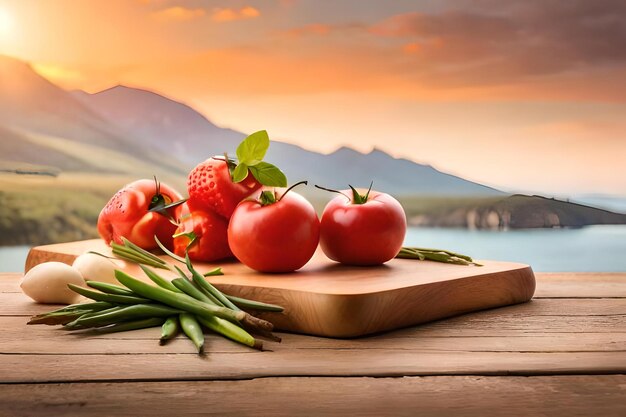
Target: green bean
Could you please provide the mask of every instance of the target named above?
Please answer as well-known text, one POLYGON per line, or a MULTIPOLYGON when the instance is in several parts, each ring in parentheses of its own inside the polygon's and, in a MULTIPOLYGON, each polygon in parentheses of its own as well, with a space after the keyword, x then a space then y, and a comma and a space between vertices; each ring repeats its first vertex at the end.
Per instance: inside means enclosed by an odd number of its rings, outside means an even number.
POLYGON ((172 280, 172 284, 173 284, 180 290, 186 294, 196 299, 197 300, 211 304, 215 304, 211 299, 192 284, 189 280, 182 278, 177 278, 172 280))
POLYGON ((238 322, 246 317, 246 313, 212 305, 197 300, 186 294, 173 292, 160 287, 156 287, 142 282, 119 270, 115 270, 115 275, 119 282, 139 295, 162 303, 200 316, 209 318, 215 316, 238 322))
POLYGON ((242 308, 249 309, 264 311, 279 312, 283 312, 284 308, 280 306, 247 299, 229 295, 224 294, 228 299, 237 305, 242 308))
POLYGON ((227 320, 223 320, 218 317, 207 318, 203 317, 197 317, 198 321, 204 326, 213 331, 239 343, 252 347, 256 349, 262 350, 262 341, 257 340, 246 331, 240 327, 227 320))
POLYGON ((160 344, 165 344, 167 341, 176 337, 180 330, 179 320, 177 315, 169 317, 162 326, 162 331, 160 340, 160 344))
POLYGON ((168 317, 174 314, 180 314, 182 311, 165 306, 156 304, 136 304, 113 311, 108 311, 101 314, 79 317, 74 323, 79 326, 88 327, 98 327, 124 321, 135 319, 157 317, 168 317))
POLYGON ((460 258, 473 263, 473 259, 469 256, 442 249, 421 248, 413 247, 405 247, 401 249, 406 249, 413 250, 421 252, 425 252, 444 253, 454 257, 460 258))
POLYGON ((483 266, 475 262, 474 262, 472 258, 468 256, 445 250, 423 248, 411 247, 402 247, 398 254, 397 253, 396 258, 411 259, 428 260, 447 263, 463 265, 468 265, 483 266))
POLYGON ((75 292, 88 298, 98 301, 102 301, 119 304, 133 304, 149 302, 149 300, 140 297, 132 296, 109 294, 92 291, 85 288, 72 284, 68 284, 68 287, 75 292))
POLYGON ((186 259, 188 270, 191 272, 193 281, 201 288, 208 292, 218 300, 223 306, 235 311, 241 310, 236 306, 229 300, 218 290, 211 284, 199 273, 193 268, 191 261, 187 254, 186 259))
POLYGON ((107 327, 94 329, 95 332, 103 334, 107 333, 120 332, 140 329, 161 326, 165 322, 164 318, 158 317, 160 318, 152 318, 120 323, 112 325, 107 327))
POLYGON ((177 288, 169 281, 159 275, 144 265, 140 265, 140 267, 143 271, 147 277, 160 287, 174 292, 182 292, 177 288))
POLYGON ((198 353, 202 353, 204 346, 204 335, 201 326, 193 315, 188 313, 181 313, 179 317, 180 324, 183 331, 188 338, 192 340, 196 347, 197 347, 198 353))
POLYGON ((87 280, 86 284, 90 287, 105 293, 117 295, 124 295, 133 296, 134 294, 129 290, 120 286, 115 285, 103 282, 93 281, 87 280))

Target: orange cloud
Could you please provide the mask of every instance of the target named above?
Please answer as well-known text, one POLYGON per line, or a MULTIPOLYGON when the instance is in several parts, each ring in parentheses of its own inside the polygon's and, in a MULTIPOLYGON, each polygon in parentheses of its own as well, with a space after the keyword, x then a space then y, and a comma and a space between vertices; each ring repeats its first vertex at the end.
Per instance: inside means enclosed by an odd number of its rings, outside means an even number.
POLYGON ((211 20, 218 22, 226 22, 231 21, 253 19, 257 17, 261 14, 259 10, 251 6, 246 6, 239 9, 225 8, 220 8, 214 9, 211 15, 211 20))
POLYGON ((330 33, 332 29, 330 25, 318 23, 314 23, 299 27, 293 28, 286 31, 282 32, 285 36, 290 37, 297 38, 302 36, 311 35, 318 35, 322 36, 330 33))
POLYGON ((202 17, 207 13, 203 8, 192 9, 179 6, 176 6, 153 12, 151 16, 156 19, 162 21, 186 21, 202 17))

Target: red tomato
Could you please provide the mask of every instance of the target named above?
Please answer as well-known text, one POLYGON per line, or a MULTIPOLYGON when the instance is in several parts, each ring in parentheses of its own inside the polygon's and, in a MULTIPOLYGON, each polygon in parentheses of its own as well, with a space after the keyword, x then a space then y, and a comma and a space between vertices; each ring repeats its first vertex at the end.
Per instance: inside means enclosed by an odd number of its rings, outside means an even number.
POLYGON ((166 215, 148 211, 155 198, 166 204, 182 200, 181 195, 175 190, 163 183, 157 183, 153 180, 143 179, 128 184, 115 194, 102 210, 99 216, 97 226, 100 235, 109 245, 111 241, 122 244, 121 236, 145 249, 153 249, 158 247, 154 239, 155 234, 163 244, 170 248, 172 247, 172 235, 177 226, 170 222, 169 216, 175 218, 179 207, 168 209, 166 215))
POLYGON ((193 244, 189 247, 188 252, 190 259, 198 261, 210 262, 233 256, 228 245, 227 233, 228 221, 214 212, 210 211, 198 210, 194 208, 190 208, 186 202, 181 209, 181 216, 179 221, 179 225, 174 234, 174 252, 178 255, 184 257, 187 247, 193 238, 193 244))
POLYGON ((293 192, 284 193, 281 199, 277 199, 272 191, 264 191, 261 195, 261 200, 244 200, 236 208, 231 218, 228 228, 228 241, 233 254, 243 263, 249 267, 261 272, 288 272, 297 270, 306 264, 314 254, 319 241, 319 221, 313 206, 302 196, 293 192), (268 199, 276 202, 266 204, 268 199))
POLYGON ((406 217, 403 209, 399 202, 388 194, 377 192, 372 190, 366 199, 362 196, 356 198, 350 190, 342 191, 343 196, 339 196, 330 201, 325 208, 321 220, 320 244, 325 254, 331 259, 345 264, 356 265, 375 265, 384 263, 395 257, 401 249, 406 231, 406 217), (366 200, 360 204, 357 200, 366 200))

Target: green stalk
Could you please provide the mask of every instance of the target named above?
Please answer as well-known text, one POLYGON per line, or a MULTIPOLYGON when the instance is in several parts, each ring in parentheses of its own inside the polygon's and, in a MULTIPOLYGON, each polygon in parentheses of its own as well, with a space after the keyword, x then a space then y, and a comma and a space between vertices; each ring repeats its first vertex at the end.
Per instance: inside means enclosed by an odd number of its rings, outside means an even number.
POLYGON ((156 255, 136 245, 127 239, 123 237, 122 238, 125 246, 132 249, 146 258, 150 259, 155 262, 166 266, 167 262, 156 255))
POLYGON ((175 338, 178 334, 180 330, 178 315, 169 317, 163 324, 162 327, 162 331, 159 344, 165 344, 169 340, 175 338))
MULTIPOLYGON (((78 323, 79 320, 85 320, 95 316, 99 316, 99 315, 112 313, 120 310, 124 307, 116 306, 109 309, 98 312, 93 312, 84 314, 78 317, 74 320, 70 322, 64 324, 64 329, 73 330, 86 328, 92 326, 84 326, 78 323)), ((110 324, 112 323, 107 323, 110 324)))
POLYGON ((34 317, 46 316, 53 313, 70 312, 78 310, 90 310, 95 311, 107 309, 112 307, 113 305, 109 303, 105 302, 98 301, 96 302, 84 303, 80 303, 69 305, 65 307, 45 313, 36 315, 34 317))
POLYGON ((444 253, 454 257, 460 258, 473 263, 473 259, 469 256, 461 254, 446 250, 439 249, 423 248, 408 248, 416 251, 425 252, 440 253, 444 253))
POLYGON ((197 317, 198 321, 204 326, 213 331, 241 344, 260 350, 262 350, 262 341, 257 340, 242 328, 226 320, 221 319, 217 317, 208 318, 204 317, 197 317))
POLYGON ((173 259, 184 264, 185 263, 185 259, 177 255, 171 251, 164 245, 162 243, 155 235, 154 239, 157 244, 164 253, 173 259))
POLYGON ((199 273, 194 269, 190 259, 188 255, 186 257, 186 262, 188 270, 191 272, 193 281, 201 288, 202 288, 215 297, 223 306, 236 311, 241 310, 236 306, 229 300, 218 290, 212 285, 199 273))
POLYGON ((203 277, 224 275, 224 274, 221 267, 218 267, 214 269, 203 274, 203 277))
POLYGON ((177 278, 172 280, 172 284, 177 287, 181 291, 197 300, 211 304, 215 304, 211 299, 198 289, 188 280, 184 278, 177 278))
POLYGON ((483 266, 475 262, 474 262, 472 258, 468 256, 455 253, 450 251, 433 249, 427 249, 411 247, 403 247, 395 258, 408 259, 429 260, 439 262, 463 265, 483 266))
POLYGON ((244 309, 250 309, 262 311, 281 312, 285 309, 283 307, 276 305, 247 299, 229 295, 224 295, 236 305, 244 309))
POLYGON ((132 304, 145 303, 150 301, 140 297, 132 296, 109 294, 92 291, 76 285, 72 284, 68 284, 68 287, 73 291, 88 298, 98 301, 103 301, 111 303, 120 304, 132 304))
POLYGON ((136 304, 113 311, 105 312, 101 314, 86 317, 82 316, 73 322, 75 325, 85 327, 99 327, 120 322, 146 318, 161 317, 168 317, 177 314, 181 314, 180 310, 165 306, 156 304, 136 304))
POLYGON ((188 313, 183 313, 179 315, 179 319, 181 327, 184 333, 188 338, 192 340, 197 349, 199 354, 203 353, 205 338, 201 326, 193 315, 188 313))
POLYGON ((224 306, 224 304, 222 303, 209 292, 203 288, 199 286, 194 282, 192 283, 185 274, 178 266, 173 266, 177 271, 181 277, 186 283, 179 283, 177 287, 178 288, 189 295, 201 301, 209 302, 218 306, 224 306), (185 290, 179 286, 183 285, 188 289, 185 290), (185 284, 189 283, 190 285, 185 284), (190 288, 193 287, 194 289, 190 288))
POLYGON ((31 317, 27 324, 28 325, 35 325, 39 324, 52 325, 63 325, 69 323, 87 313, 91 312, 91 310, 75 310, 71 312, 61 312, 51 313, 44 315, 31 317))
POLYGON ((209 317, 217 316, 227 320, 239 321, 245 318, 246 313, 239 311, 234 311, 230 309, 216 306, 201 302, 186 294, 172 292, 163 288, 149 285, 138 280, 119 270, 115 270, 115 275, 119 282, 141 296, 203 317, 209 317))
POLYGON ((152 260, 152 259, 145 257, 130 249, 123 246, 112 243, 111 246, 113 254, 119 258, 135 263, 140 264, 145 264, 154 267, 164 269, 169 269, 166 265, 152 260))
POLYGON ((110 333, 127 331, 140 329, 161 326, 165 322, 165 318, 149 318, 135 321, 119 323, 108 327, 94 329, 95 332, 102 334, 110 333))
POLYGON ((102 292, 110 294, 118 295, 122 295, 133 296, 134 294, 129 290, 120 286, 115 285, 103 282, 93 281, 88 281, 85 282, 88 286, 102 292))
POLYGON ((147 267, 143 265, 139 265, 147 277, 160 287, 174 292, 182 292, 177 288, 168 280, 162 277, 147 267))

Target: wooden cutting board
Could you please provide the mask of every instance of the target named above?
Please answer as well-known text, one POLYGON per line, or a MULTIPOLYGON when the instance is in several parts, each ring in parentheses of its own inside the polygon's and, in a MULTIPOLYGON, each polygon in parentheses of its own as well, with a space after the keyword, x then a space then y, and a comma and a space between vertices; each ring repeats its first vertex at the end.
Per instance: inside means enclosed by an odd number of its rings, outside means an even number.
MULTIPOLYGON (((395 259, 380 267, 352 267, 336 264, 319 252, 302 270, 288 274, 260 274, 236 262, 220 262, 225 275, 211 278, 211 282, 228 294, 280 305, 286 308, 283 313, 264 313, 258 315, 273 322, 277 329, 300 333, 341 338, 361 336, 408 326, 479 310, 525 302, 532 298, 535 288, 535 279, 532 269, 527 265, 507 262, 481 261, 483 267, 454 265, 425 261, 395 259)), ((110 255, 110 249, 99 239, 34 247, 28 254, 25 271, 40 263, 48 261, 58 261, 71 264, 76 256, 90 250, 110 255)), ((148 281, 136 265, 126 264, 123 269, 136 277, 148 281)), ((198 264, 197 269, 203 272, 215 268, 216 264, 198 264)))

